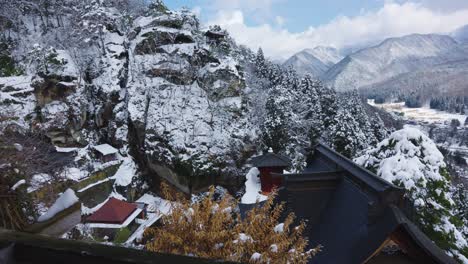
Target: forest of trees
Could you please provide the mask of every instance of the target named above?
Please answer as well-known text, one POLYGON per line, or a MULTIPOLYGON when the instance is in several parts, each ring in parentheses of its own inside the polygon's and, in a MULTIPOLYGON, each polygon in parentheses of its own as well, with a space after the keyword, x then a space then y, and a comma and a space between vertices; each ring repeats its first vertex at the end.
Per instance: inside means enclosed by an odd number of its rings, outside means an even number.
POLYGON ((332 89, 324 85, 319 81, 307 76, 300 78, 292 68, 284 69, 279 66, 268 61, 260 48, 255 59, 255 73, 259 81, 266 91, 265 113, 260 127, 263 149, 271 148, 276 152, 283 152, 294 159, 295 168, 299 169, 304 166, 308 155, 315 144, 320 140, 328 144, 347 157, 354 157, 361 151, 376 144, 386 136, 388 132, 377 112, 370 116, 365 110, 363 100, 356 91, 338 94, 332 89))

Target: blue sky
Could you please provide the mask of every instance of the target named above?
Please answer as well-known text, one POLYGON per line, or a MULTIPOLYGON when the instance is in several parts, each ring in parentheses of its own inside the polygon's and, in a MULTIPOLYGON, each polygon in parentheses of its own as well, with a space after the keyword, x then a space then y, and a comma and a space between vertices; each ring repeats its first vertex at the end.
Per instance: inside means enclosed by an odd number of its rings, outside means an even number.
POLYGON ((191 9, 199 15, 203 25, 218 24, 227 29, 237 42, 255 49, 261 46, 267 55, 276 59, 284 59, 305 48, 312 48, 319 45, 340 48, 379 42, 388 37, 396 37, 414 33, 426 34, 431 33, 441 33, 446 34, 468 23, 468 0, 295 0, 164 0, 165 4, 172 9, 178 9, 185 6, 191 9))

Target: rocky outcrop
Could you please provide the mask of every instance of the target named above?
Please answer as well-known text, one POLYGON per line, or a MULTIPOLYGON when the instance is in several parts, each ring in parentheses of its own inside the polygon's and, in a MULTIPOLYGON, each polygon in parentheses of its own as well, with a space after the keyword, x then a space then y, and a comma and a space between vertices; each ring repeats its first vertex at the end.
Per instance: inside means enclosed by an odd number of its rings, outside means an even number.
POLYGON ((43 76, 36 76, 36 78, 32 80, 32 84, 31 85, 34 89, 34 93, 39 107, 42 107, 47 104, 54 101, 65 101, 66 97, 76 92, 77 83, 75 82, 76 78, 68 76, 50 75, 46 76, 42 75, 43 76))
MULTIPOLYGON (((19 113, 21 122, 45 133, 55 145, 71 145, 92 143, 105 141, 130 153, 140 164, 140 169, 158 177, 164 178, 186 192, 203 189, 215 175, 229 177, 238 171, 239 157, 256 136, 250 120, 248 104, 251 99, 246 92, 242 65, 246 56, 225 33, 220 36, 202 31, 195 16, 187 11, 173 12, 161 9, 151 10, 135 18, 130 25, 127 18, 116 9, 97 4, 98 11, 89 9, 89 14, 79 16, 84 20, 75 26, 73 37, 79 39, 79 43, 64 42, 62 51, 53 49, 55 58, 61 62, 52 73, 20 79, 15 86, 0 81, 1 89, 8 97, 0 97, 0 104, 28 103, 23 112, 19 113), (88 29, 102 24, 102 31, 88 29), (27 88, 19 84, 28 83, 27 88), (235 148, 237 154, 231 153, 235 148)), ((54 29, 50 29, 41 37, 54 39, 54 29)), ((33 69, 25 69, 29 72, 38 72, 33 69)), ((27 45, 23 50, 32 49, 27 45)))

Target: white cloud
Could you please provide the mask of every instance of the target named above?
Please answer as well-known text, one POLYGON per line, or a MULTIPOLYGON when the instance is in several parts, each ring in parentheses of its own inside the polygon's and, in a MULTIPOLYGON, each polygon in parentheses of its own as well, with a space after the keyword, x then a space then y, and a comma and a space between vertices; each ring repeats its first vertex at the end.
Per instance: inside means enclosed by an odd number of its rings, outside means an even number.
POLYGON ((280 16, 276 16, 275 19, 277 25, 281 27, 285 24, 286 21, 284 17, 280 16))
POLYGON ((432 10, 420 3, 405 2, 405 3, 387 2, 378 10, 370 12, 363 11, 360 15, 353 17, 341 16, 334 19, 328 23, 317 27, 311 27, 304 32, 296 33, 289 32, 280 26, 285 21, 276 19, 276 23, 281 27, 276 27, 266 23, 261 23, 257 26, 247 26, 245 20, 245 14, 258 7, 255 3, 264 3, 267 10, 274 0, 268 0, 250 1, 250 9, 241 5, 247 1, 237 0, 232 1, 224 0, 216 0, 216 2, 231 2, 230 8, 218 11, 216 17, 208 24, 218 24, 227 29, 240 44, 244 44, 255 50, 261 46, 266 54, 274 58, 285 58, 303 49, 321 45, 340 47, 362 43, 379 41, 389 37, 396 37, 414 33, 443 33, 450 32, 461 26, 468 24, 468 8, 446 11, 432 10))

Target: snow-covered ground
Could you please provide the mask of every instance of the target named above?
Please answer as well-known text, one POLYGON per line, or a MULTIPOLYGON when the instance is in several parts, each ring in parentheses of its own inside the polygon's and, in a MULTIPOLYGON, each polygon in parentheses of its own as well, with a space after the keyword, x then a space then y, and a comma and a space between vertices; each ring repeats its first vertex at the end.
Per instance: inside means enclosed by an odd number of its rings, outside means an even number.
POLYGON ((404 114, 404 118, 411 120, 432 123, 436 123, 443 124, 449 122, 454 119, 458 119, 463 125, 468 115, 455 114, 428 108, 429 107, 414 108, 410 108, 406 107, 404 102, 397 103, 393 103, 375 104, 374 100, 368 100, 368 103, 373 106, 383 109, 389 112, 395 112, 404 114))

